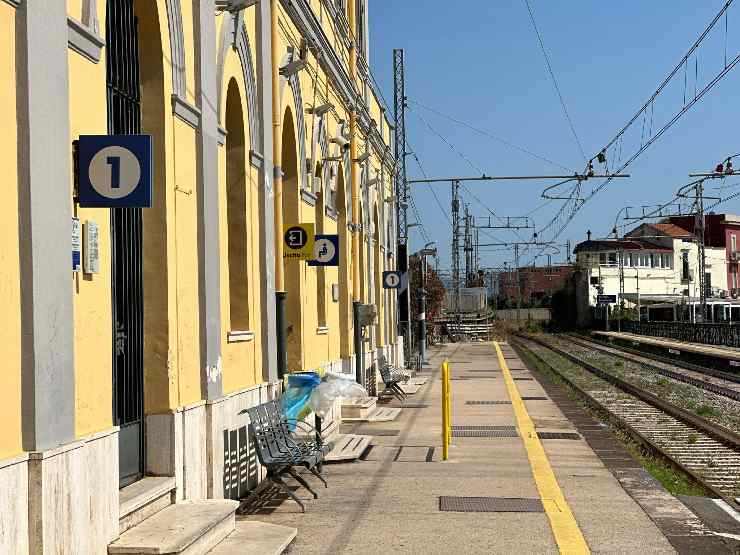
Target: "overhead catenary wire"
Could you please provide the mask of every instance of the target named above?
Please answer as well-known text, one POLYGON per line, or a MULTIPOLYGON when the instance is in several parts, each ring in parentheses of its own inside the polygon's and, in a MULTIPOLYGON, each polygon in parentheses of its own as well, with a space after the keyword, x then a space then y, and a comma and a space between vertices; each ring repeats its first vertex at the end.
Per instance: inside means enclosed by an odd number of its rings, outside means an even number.
POLYGON ((574 169, 546 157, 498 136, 488 131, 482 129, 469 123, 431 107, 414 99, 410 98, 406 101, 437 115, 461 126, 469 129, 475 132, 539 160, 567 171, 576 173, 574 169))
POLYGON ((546 66, 558 96, 563 111, 571 132, 585 163, 587 159, 584 149, 576 131, 571 117, 569 113, 563 96, 549 58, 543 39, 536 22, 529 0, 524 0, 532 25, 537 36, 541 51, 545 60, 546 66))

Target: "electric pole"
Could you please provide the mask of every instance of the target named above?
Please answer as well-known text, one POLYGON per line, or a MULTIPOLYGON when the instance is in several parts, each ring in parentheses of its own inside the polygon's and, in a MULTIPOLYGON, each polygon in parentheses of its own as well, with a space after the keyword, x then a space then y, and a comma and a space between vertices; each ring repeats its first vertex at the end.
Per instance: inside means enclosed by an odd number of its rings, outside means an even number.
MULTIPOLYGON (((408 222, 407 218, 408 198, 408 184, 406 170, 406 149, 405 110, 407 103, 405 90, 404 49, 393 49, 394 93, 395 156, 397 167, 395 178, 396 216, 398 249, 397 250, 397 269, 407 276, 406 283, 411 284, 408 261, 408 222)), ((410 356, 410 303, 409 284, 407 287, 400 289, 398 295, 398 334, 404 336, 404 348, 406 361, 410 356)))

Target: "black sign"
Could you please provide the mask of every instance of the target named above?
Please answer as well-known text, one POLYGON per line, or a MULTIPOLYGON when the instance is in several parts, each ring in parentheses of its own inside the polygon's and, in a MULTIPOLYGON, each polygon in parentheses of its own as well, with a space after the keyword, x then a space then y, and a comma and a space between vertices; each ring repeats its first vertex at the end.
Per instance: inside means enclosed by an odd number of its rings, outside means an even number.
POLYGON ((597 304, 608 304, 615 303, 617 302, 616 295, 612 295, 601 294, 597 295, 597 304))
POLYGON ((299 226, 292 226, 286 230, 284 238, 286 246, 292 249, 301 249, 308 243, 308 235, 303 227, 299 226))

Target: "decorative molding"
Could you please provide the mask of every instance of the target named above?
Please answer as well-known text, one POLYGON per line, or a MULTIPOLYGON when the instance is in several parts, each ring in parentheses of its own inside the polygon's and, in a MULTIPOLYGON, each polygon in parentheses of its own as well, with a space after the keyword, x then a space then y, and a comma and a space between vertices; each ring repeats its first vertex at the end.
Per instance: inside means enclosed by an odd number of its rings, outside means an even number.
POLYGON ((264 162, 264 156, 260 153, 254 150, 250 150, 250 163, 254 168, 259 169, 263 168, 264 162))
POLYGON ((97 36, 100 36, 100 31, 97 12, 96 0, 83 0, 82 15, 82 23, 97 36))
POLYGON ((217 81, 218 85, 217 104, 217 112, 220 120, 222 116, 224 99, 223 94, 224 72, 226 57, 230 47, 235 50, 239 58, 246 87, 244 93, 246 97, 250 143, 250 148, 255 151, 260 151, 261 121, 258 110, 259 102, 255 69, 249 37, 242 18, 237 17, 233 14, 224 14, 230 19, 223 22, 218 40, 217 59, 217 81))
POLYGON ((201 110, 197 107, 192 105, 178 95, 174 94, 173 93, 172 98, 173 114, 180 119, 194 128, 198 130, 200 126, 201 110))
POLYGON ((300 193, 301 198, 303 202, 313 207, 315 207, 318 200, 316 195, 309 191, 304 189, 302 189, 300 193))
POLYGON ((68 44, 70 48, 94 63, 100 62, 102 49, 105 44, 104 40, 91 28, 85 24, 69 16, 67 17, 68 31, 68 44))
POLYGON ((167 0, 166 5, 168 20, 172 70, 172 88, 173 94, 181 98, 187 98, 186 93, 186 69, 183 28, 182 15, 180 5, 180 0, 167 0))
MULTIPOLYGON (((303 36, 318 50, 318 62, 329 76, 329 81, 334 83, 338 94, 346 106, 352 108, 361 97, 360 93, 350 78, 348 73, 312 10, 310 4, 307 0, 281 0, 281 4, 303 36)), ((377 128, 369 129, 369 120, 363 128, 362 124, 358 125, 363 132, 367 134, 374 148, 380 153, 384 152, 386 146, 377 128)), ((337 14, 336 20, 343 20, 343 14, 337 14)), ((366 105, 359 108, 367 110, 366 105)), ((378 97, 373 88, 374 95, 378 97)), ((349 30, 347 25, 347 34, 349 30)))
POLYGON ((252 331, 228 331, 227 334, 227 343, 248 342, 253 341, 255 337, 255 333, 252 331))
POLYGON ((338 212, 333 208, 329 206, 325 206, 325 215, 335 221, 339 220, 338 219, 338 212))
POLYGON ((218 139, 218 144, 222 146, 225 145, 226 138, 227 134, 227 132, 225 128, 219 125, 218 128, 218 134, 217 141, 218 139))

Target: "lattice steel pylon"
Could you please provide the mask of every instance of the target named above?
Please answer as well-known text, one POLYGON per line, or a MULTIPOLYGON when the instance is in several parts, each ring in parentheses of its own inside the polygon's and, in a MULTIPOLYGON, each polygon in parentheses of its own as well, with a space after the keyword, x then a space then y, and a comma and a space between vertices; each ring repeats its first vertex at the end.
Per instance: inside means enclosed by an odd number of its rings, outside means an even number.
MULTIPOLYGON (((395 180, 395 196, 397 240, 397 271, 408 272, 408 230, 407 211, 409 204, 409 187, 406 171, 406 146, 405 113, 406 103, 404 65, 404 49, 394 49, 393 54, 394 78, 394 116, 395 132, 394 141, 396 165, 395 180)), ((398 294, 398 333, 404 337, 404 347, 407 361, 410 354, 410 298, 408 287, 400 290, 398 294)))
POLYGON ((395 178, 397 229, 398 244, 406 245, 408 238, 407 218, 408 196, 408 188, 405 157, 406 151, 405 112, 406 105, 404 64, 404 49, 393 49, 394 82, 394 114, 395 136, 395 156, 397 167, 395 178))
POLYGON ((460 321, 460 247, 459 235, 460 231, 459 204, 459 181, 452 180, 452 200, 451 204, 452 212, 452 264, 453 276, 452 276, 454 291, 454 305, 455 317, 458 331, 459 331, 460 321))

